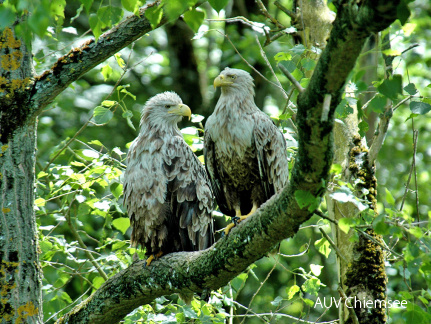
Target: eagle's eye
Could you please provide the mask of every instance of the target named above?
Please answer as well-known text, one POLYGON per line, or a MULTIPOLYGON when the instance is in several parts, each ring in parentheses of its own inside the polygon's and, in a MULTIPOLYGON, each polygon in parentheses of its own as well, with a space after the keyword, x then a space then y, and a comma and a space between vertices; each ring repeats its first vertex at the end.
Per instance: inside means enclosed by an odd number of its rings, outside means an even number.
POLYGON ((171 105, 166 104, 165 107, 167 109, 171 108, 171 105))
POLYGON ((230 77, 233 81, 234 80, 236 79, 236 75, 230 75, 230 77))

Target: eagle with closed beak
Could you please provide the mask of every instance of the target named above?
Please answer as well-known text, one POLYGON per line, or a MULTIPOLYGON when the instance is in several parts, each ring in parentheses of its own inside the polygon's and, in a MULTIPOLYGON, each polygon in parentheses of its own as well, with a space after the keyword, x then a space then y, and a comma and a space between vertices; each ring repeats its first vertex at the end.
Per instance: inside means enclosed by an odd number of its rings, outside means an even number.
POLYGON ((140 245, 146 249, 147 267, 155 259, 164 254, 181 251, 194 251, 208 248, 213 242, 213 223, 211 213, 213 209, 214 201, 208 177, 202 164, 184 140, 177 124, 184 116, 191 117, 191 110, 187 105, 183 104, 181 98, 175 92, 164 92, 149 99, 144 106, 141 117, 139 135, 131 144, 127 157, 127 168, 124 175, 124 204, 127 209, 132 228, 131 239, 132 246, 136 247, 140 245))
POLYGON ((266 201, 285 186, 288 181, 288 159, 285 140, 281 132, 267 115, 258 108, 254 101, 254 81, 248 72, 239 69, 225 68, 214 81, 214 87, 221 87, 221 95, 213 113, 208 119, 205 126, 204 149, 205 164, 216 200, 221 212, 232 217, 234 221, 224 229, 227 235, 232 227, 252 214, 266 201))

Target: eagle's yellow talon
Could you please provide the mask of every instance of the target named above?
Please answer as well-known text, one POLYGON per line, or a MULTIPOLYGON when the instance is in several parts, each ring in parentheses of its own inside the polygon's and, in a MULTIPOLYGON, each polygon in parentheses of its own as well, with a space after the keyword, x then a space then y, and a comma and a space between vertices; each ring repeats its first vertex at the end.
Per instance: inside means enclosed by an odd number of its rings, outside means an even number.
POLYGON ((150 266, 150 265, 153 260, 157 260, 159 257, 163 255, 163 252, 161 251, 159 251, 156 255, 152 254, 146 261, 146 265, 147 267, 150 266))

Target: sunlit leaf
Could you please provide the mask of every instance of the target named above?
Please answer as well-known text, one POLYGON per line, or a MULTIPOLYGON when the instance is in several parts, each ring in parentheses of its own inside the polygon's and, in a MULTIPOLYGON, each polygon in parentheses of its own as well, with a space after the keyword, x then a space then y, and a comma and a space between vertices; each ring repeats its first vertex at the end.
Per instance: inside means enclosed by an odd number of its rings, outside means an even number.
POLYGON ((349 231, 351 227, 355 225, 355 223, 354 219, 348 218, 341 218, 338 223, 338 227, 345 233, 348 234, 349 231))
POLYGON ((36 200, 35 198, 34 204, 39 207, 41 207, 45 206, 46 202, 47 201, 43 198, 37 198, 36 200))
POLYGON ((327 239, 323 237, 323 238, 320 239, 316 241, 315 242, 314 244, 317 249, 321 254, 325 255, 325 256, 327 259, 331 251, 330 244, 327 239))
POLYGON ((149 21, 152 28, 152 29, 156 29, 162 18, 163 14, 162 6, 153 6, 148 8, 147 8, 145 12, 145 16, 149 21))
POLYGON ((321 273, 322 268, 324 268, 324 266, 314 264, 310 264, 310 268, 312 273, 316 276, 319 276, 321 273))
POLYGON ((130 226, 130 222, 129 218, 123 217, 115 219, 112 221, 112 225, 117 229, 124 235, 130 226))
POLYGON ((286 289, 287 297, 288 300, 291 300, 294 296, 296 293, 300 291, 300 287, 299 286, 295 284, 296 285, 293 285, 286 289))
POLYGON ((111 193, 118 199, 122 194, 123 190, 123 185, 121 183, 117 183, 115 182, 111 184, 110 189, 111 193))
POLYGON ((316 278, 312 278, 305 281, 303 285, 301 286, 304 291, 312 295, 313 295, 317 296, 318 294, 319 289, 320 291, 321 282, 320 280, 316 278))

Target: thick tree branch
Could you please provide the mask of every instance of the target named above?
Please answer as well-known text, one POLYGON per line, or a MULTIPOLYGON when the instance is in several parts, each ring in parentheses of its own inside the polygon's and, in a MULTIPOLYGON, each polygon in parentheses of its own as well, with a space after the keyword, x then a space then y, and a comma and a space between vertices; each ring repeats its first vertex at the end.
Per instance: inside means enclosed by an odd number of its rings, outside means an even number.
MULTIPOLYGON (((61 319, 60 323, 113 323, 118 321, 138 306, 148 303, 160 296, 172 293, 182 293, 201 292, 206 289, 214 290, 225 285, 237 275, 246 269, 249 265, 263 256, 282 240, 293 236, 298 230, 299 226, 311 216, 307 207, 301 209, 296 202, 295 193, 301 190, 308 191, 318 198, 323 195, 333 154, 332 135, 335 108, 339 102, 344 84, 358 56, 367 36, 372 32, 387 27, 395 18, 396 1, 380 6, 370 1, 364 3, 360 10, 353 15, 354 11, 348 6, 340 7, 327 47, 323 53, 306 91, 300 95, 298 109, 298 119, 300 137, 298 154, 289 184, 282 192, 269 200, 253 215, 208 249, 200 252, 183 252, 170 254, 152 263, 151 268, 144 267, 144 261, 135 262, 127 269, 112 277, 98 290, 83 303, 61 319), (321 121, 323 101, 326 94, 330 94, 332 98, 327 120, 321 121), (362 24, 358 17, 370 18, 363 14, 361 10, 373 11, 373 20, 362 24), (387 24, 381 25, 383 19, 387 24)), ((352 5, 357 9, 356 2, 352 5)))

